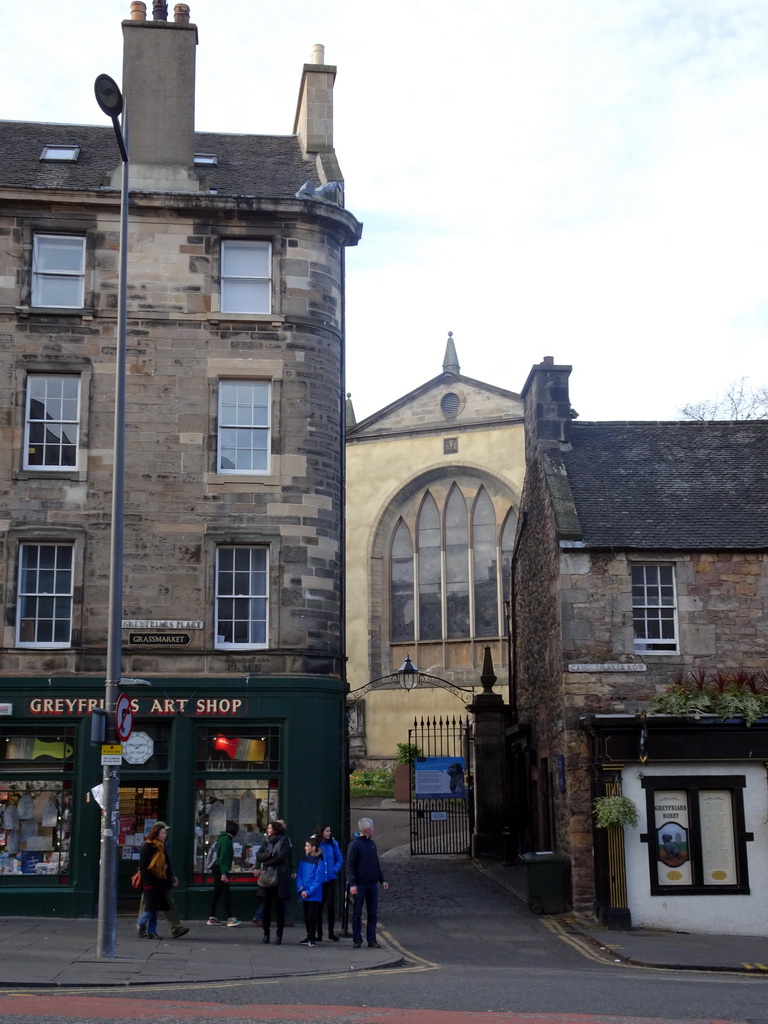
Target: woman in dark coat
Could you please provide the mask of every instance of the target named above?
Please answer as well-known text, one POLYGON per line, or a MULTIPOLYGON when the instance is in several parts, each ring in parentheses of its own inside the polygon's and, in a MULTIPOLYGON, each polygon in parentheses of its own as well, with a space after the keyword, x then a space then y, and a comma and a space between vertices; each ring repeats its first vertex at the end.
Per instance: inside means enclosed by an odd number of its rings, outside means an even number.
POLYGON ((140 851, 139 866, 142 884, 144 910, 138 918, 137 929, 139 937, 154 939, 162 938, 157 934, 157 919, 158 911, 169 911, 167 895, 173 885, 173 878, 170 872, 170 866, 165 854, 165 841, 169 832, 164 822, 159 822, 150 829, 140 851))
POLYGON ((268 824, 264 842, 255 856, 261 869, 273 867, 277 870, 277 884, 264 887, 259 881, 259 894, 263 899, 262 923, 264 935, 263 942, 267 944, 270 940, 270 929, 273 906, 276 910, 276 944, 281 944, 284 926, 284 901, 291 897, 291 845, 285 831, 285 827, 279 820, 268 824))

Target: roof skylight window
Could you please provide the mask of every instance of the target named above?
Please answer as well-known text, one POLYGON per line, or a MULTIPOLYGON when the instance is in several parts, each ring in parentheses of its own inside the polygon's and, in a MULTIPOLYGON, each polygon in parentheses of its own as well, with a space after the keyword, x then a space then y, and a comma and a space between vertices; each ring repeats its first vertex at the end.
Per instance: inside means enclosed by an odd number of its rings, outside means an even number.
POLYGON ((194 153, 194 164, 200 166, 217 166, 217 155, 209 153, 194 153))
POLYGON ((53 145, 44 146, 39 159, 42 161, 77 161, 80 153, 80 146, 75 146, 53 145))

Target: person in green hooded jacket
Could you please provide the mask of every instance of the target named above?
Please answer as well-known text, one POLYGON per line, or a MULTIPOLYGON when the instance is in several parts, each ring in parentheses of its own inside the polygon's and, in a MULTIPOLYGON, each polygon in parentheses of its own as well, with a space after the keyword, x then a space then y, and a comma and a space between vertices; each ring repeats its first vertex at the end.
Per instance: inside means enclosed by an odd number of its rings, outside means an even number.
POLYGON ((235 822, 230 821, 223 832, 219 835, 216 845, 216 861, 211 870, 214 880, 214 888, 208 921, 207 925, 217 925, 226 923, 228 927, 240 926, 241 922, 232 913, 231 896, 229 874, 231 870, 234 855, 233 838, 239 832, 239 825, 235 822), (216 916, 217 905, 221 899, 226 917, 226 922, 218 920, 216 916))

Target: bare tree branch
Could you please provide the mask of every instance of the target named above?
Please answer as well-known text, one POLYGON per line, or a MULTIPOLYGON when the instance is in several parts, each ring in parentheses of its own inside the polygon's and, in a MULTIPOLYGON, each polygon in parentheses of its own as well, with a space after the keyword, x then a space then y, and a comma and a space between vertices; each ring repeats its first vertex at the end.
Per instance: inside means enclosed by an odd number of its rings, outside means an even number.
POLYGON ((742 377, 729 383, 723 395, 713 399, 690 403, 677 410, 686 418, 700 421, 711 420, 743 420, 768 419, 768 386, 748 387, 748 377, 742 377))

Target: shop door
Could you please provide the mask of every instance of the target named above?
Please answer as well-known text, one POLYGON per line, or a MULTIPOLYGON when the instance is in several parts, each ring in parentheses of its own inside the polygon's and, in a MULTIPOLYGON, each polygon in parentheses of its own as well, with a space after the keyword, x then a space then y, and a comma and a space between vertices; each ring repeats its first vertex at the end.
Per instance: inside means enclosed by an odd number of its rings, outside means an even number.
POLYGON ((147 832, 159 820, 168 821, 167 782, 146 781, 132 785, 121 785, 119 791, 119 828, 117 874, 117 892, 119 909, 126 912, 137 910, 141 893, 132 888, 130 879, 139 867, 139 852, 147 832))

